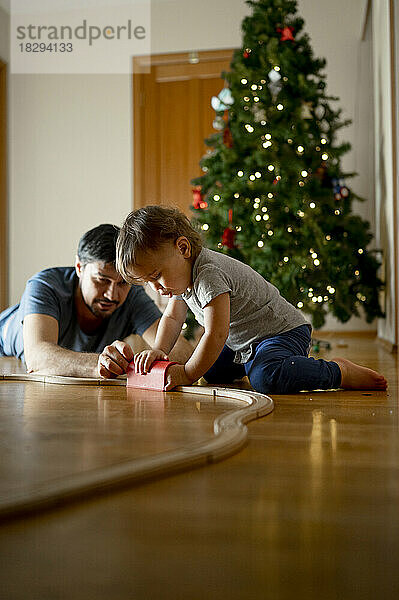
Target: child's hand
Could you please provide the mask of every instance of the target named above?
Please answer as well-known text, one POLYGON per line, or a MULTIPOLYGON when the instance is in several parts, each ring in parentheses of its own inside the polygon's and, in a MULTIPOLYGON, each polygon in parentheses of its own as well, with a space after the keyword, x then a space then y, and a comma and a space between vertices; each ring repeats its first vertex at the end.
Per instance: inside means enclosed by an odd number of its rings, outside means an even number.
POLYGON ((193 383, 191 379, 188 378, 185 372, 184 365, 176 364, 177 365, 172 365, 168 368, 167 372, 166 379, 165 391, 169 391, 177 386, 184 385, 190 385, 193 383))
POLYGON ((168 356, 160 349, 154 349, 150 350, 145 350, 139 353, 134 356, 134 360, 135 372, 141 374, 147 373, 150 369, 154 361, 161 360, 168 360, 168 356))

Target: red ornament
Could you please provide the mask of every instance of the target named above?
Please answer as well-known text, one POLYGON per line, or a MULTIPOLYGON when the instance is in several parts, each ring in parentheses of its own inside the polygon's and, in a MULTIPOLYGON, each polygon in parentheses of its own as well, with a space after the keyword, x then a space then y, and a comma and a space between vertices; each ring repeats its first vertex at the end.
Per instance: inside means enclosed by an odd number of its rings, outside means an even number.
POLYGON ((230 227, 226 227, 223 232, 222 239, 222 245, 226 246, 228 249, 232 249, 236 247, 235 245, 235 241, 236 231, 230 227))
POLYGON ((233 138, 230 130, 228 126, 224 129, 223 136, 223 141, 224 145, 228 148, 232 148, 233 146, 233 138))
POLYGON ((250 48, 246 48, 243 53, 243 57, 246 59, 248 59, 249 58, 251 53, 251 49, 250 48))
POLYGON ((279 27, 275 30, 279 33, 281 33, 281 36, 280 41, 295 41, 293 36, 294 28, 289 26, 286 26, 282 28, 279 27))
POLYGON ((236 230, 231 227, 231 226, 233 219, 233 210, 231 207, 228 212, 229 227, 226 227, 223 233, 222 238, 222 245, 226 246, 228 249, 232 249, 236 247, 235 242, 236 230))
POLYGON ((203 199, 203 195, 201 193, 201 188, 199 187, 197 188, 193 188, 192 192, 193 194, 193 207, 196 209, 204 209, 208 206, 207 202, 203 199))

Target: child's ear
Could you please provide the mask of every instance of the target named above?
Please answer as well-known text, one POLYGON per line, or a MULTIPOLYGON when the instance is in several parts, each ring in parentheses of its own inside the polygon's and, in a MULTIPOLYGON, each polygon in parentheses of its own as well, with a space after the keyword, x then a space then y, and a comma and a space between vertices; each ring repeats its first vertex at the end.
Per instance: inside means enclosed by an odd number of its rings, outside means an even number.
POLYGON ((184 258, 190 258, 191 256, 191 245, 188 239, 184 236, 180 236, 176 241, 176 246, 177 248, 184 258))

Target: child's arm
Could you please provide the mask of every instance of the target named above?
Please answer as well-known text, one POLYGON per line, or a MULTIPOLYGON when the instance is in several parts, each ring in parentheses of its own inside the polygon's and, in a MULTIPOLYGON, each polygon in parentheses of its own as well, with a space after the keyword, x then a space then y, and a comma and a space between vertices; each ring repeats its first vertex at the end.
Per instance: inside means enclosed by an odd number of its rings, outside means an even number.
POLYGON ((168 360, 168 354, 174 346, 181 332, 182 326, 185 320, 187 313, 187 307, 184 301, 173 296, 169 301, 167 306, 160 320, 152 350, 145 350, 134 356, 135 369, 137 373, 147 373, 152 364, 155 360, 168 360))
POLYGON ((175 297, 169 298, 169 300, 158 327, 156 337, 154 344, 155 348, 162 349, 167 354, 172 350, 181 332, 183 324, 187 315, 187 305, 182 299, 175 297))
POLYGON ((190 358, 184 366, 178 365, 171 366, 168 372, 166 390, 169 390, 178 385, 184 385, 196 381, 207 372, 209 368, 213 365, 223 348, 229 333, 230 317, 230 297, 229 293, 223 293, 212 300, 204 309, 204 325, 205 331, 198 345, 190 358))

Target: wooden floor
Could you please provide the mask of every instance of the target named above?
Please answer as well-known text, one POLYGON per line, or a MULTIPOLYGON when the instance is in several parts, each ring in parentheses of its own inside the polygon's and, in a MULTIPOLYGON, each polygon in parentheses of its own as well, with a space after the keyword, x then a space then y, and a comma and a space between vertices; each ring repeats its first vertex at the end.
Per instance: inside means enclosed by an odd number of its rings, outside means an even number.
MULTIPOLYGON (((340 334, 329 338, 334 348, 323 356, 344 356, 380 371, 388 378, 389 392, 316 392, 274 397, 275 411, 249 426, 249 445, 242 451, 224 462, 83 502, 32 517, 1 525, 0 573, 2 599, 40 600, 192 599, 365 599, 388 600, 399 597, 399 373, 397 357, 366 336, 347 338, 340 334)), ((13 493, 18 486, 38 485, 42 478, 62 477, 74 469, 91 469, 101 464, 202 439, 209 434, 214 417, 227 407, 172 393, 163 398, 127 394, 124 388, 83 388, 74 396, 69 386, 45 386, 41 384, 0 381, 1 454, 1 494, 13 493)), ((12 361, 2 360, 2 373, 16 370, 12 361)))

